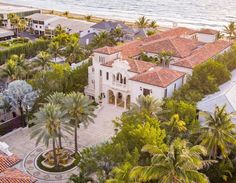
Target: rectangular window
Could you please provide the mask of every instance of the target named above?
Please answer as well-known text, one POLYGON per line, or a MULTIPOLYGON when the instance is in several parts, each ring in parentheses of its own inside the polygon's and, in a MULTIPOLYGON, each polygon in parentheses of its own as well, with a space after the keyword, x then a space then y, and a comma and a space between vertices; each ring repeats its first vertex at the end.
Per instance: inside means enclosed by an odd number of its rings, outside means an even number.
POLYGON ((106 72, 106 79, 109 80, 109 72, 106 72))
POLYGON ((174 90, 176 90, 177 86, 176 87, 176 82, 174 85, 174 90))
POLYGON ((100 70, 100 76, 102 76, 102 70, 100 70))
POLYGON ((167 88, 165 89, 164 98, 167 98, 167 88))
POLYGON ((99 56, 99 63, 105 63, 105 57, 101 56, 99 56))
POLYGON ((147 89, 144 88, 143 91, 143 95, 146 96, 151 94, 151 90, 147 89))

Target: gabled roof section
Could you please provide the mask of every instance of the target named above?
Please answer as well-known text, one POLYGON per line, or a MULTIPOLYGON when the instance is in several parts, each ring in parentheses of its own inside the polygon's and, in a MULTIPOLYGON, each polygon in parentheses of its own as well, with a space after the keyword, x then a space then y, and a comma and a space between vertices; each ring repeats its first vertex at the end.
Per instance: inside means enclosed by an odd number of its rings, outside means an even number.
POLYGON ((148 71, 141 74, 135 76, 129 79, 131 80, 139 82, 160 87, 165 88, 178 79, 184 76, 185 74, 185 73, 173 70, 167 68, 159 67, 157 65, 157 67, 149 69, 148 71))
POLYGON ((218 40, 212 43, 208 43, 197 49, 193 51, 193 52, 190 56, 180 60, 172 64, 173 65, 192 69, 198 65, 219 54, 224 50, 231 46, 232 44, 233 43, 226 41, 222 40, 218 40))
MULTIPOLYGON (((130 72, 139 73, 139 74, 145 72, 156 65, 152 63, 139 60, 128 59, 124 61, 128 62, 128 64, 130 68, 129 70, 130 72)), ((115 61, 111 61, 109 62, 108 62, 104 64, 102 64, 103 66, 112 67, 112 65, 114 62, 115 61)))
POLYGON ((174 37, 176 38, 169 38, 161 39, 150 42, 143 45, 142 48, 143 51, 157 54, 162 52, 163 51, 168 51, 173 53, 175 57, 183 58, 190 55, 197 47, 203 44, 203 43, 194 40, 178 37, 174 37))

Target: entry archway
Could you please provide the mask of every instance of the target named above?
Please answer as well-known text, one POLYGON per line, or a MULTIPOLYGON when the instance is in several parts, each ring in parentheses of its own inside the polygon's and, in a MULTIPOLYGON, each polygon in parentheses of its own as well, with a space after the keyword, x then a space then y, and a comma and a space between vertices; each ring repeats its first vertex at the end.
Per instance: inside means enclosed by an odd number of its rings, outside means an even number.
POLYGON ((124 98, 122 93, 120 92, 118 92, 117 95, 117 106, 122 107, 124 107, 124 98))
POLYGON ((113 91, 111 90, 109 90, 108 93, 108 103, 111 104, 115 105, 115 96, 113 91))

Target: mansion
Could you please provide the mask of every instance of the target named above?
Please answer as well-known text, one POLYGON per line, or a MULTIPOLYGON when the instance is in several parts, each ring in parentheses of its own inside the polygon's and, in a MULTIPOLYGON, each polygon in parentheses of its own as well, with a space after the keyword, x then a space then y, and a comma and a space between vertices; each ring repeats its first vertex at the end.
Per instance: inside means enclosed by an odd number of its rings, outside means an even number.
POLYGON ((167 97, 171 97, 174 91, 182 86, 186 80, 186 76, 192 74, 193 68, 209 59, 225 52, 230 49, 231 45, 230 41, 221 40, 217 40, 217 31, 209 29, 195 30, 179 27, 142 39, 133 41, 114 47, 108 47, 108 46, 94 50, 92 66, 89 67, 88 85, 85 89, 85 94, 93 98, 97 101, 102 98, 103 102, 126 108, 129 108, 131 104, 136 102, 136 98, 141 95, 151 95, 155 98, 161 100, 167 97), (171 52, 171 62, 163 66, 158 65, 150 62, 140 60, 140 55, 144 54, 149 57, 154 57, 164 51, 171 52))

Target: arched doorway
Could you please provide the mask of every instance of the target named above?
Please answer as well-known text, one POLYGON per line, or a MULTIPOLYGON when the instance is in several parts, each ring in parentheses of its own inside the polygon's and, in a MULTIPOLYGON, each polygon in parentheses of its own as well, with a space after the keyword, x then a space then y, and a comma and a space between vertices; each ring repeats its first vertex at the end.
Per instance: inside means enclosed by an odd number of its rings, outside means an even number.
POLYGON ((118 92, 117 95, 117 106, 122 107, 124 107, 124 102, 122 93, 118 92))
POLYGON ((115 102, 115 96, 112 90, 109 90, 108 93, 108 102, 109 104, 113 104, 114 106, 115 102))
POLYGON ((127 95, 126 100, 126 108, 129 109, 130 109, 130 108, 131 104, 130 106, 131 102, 131 96, 129 95, 127 95))

